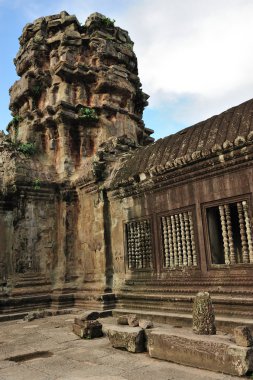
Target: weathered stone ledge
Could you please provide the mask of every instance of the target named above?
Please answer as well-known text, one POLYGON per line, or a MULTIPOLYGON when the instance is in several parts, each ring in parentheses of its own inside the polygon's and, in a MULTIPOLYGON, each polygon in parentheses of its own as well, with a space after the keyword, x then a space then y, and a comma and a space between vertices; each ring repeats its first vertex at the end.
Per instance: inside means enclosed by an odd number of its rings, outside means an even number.
POLYGON ((147 333, 148 337, 148 352, 151 357, 176 363, 228 374, 243 376, 248 372, 253 370, 253 347, 244 347, 238 346, 231 341, 229 337, 225 336, 215 335, 211 336, 195 335, 191 331, 177 332, 167 329, 154 329, 147 333))

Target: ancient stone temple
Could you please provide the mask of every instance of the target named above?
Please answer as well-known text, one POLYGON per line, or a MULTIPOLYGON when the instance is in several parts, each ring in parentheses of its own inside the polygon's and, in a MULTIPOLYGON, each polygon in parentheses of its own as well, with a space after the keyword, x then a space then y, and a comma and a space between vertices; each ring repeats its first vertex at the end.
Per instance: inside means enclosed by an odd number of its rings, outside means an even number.
POLYGON ((79 307, 110 309, 115 308, 178 316, 186 320, 191 312, 193 297, 200 291, 210 291, 217 316, 228 320, 236 317, 253 318, 253 238, 252 234, 253 148, 253 99, 220 114, 155 142, 151 136, 153 131, 144 126, 141 115, 149 97, 142 91, 133 44, 126 31, 114 26, 113 21, 98 13, 92 14, 82 26, 75 17, 63 12, 57 15, 41 18, 24 27, 15 64, 20 79, 10 89, 10 107, 13 117, 8 127, 8 135, 0 135, 0 250, 1 312, 6 313, 28 310, 38 307, 48 308, 79 307))

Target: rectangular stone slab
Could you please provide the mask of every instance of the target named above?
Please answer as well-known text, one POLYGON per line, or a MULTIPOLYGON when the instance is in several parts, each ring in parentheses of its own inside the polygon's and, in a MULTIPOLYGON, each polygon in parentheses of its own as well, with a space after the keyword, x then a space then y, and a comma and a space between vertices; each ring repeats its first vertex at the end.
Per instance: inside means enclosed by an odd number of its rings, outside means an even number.
POLYGON ((148 343, 148 352, 151 357, 176 363, 223 373, 242 376, 253 369, 253 348, 241 347, 236 345, 230 341, 228 337, 216 335, 212 336, 195 335, 189 331, 177 333, 166 329, 155 329, 147 333, 148 343))

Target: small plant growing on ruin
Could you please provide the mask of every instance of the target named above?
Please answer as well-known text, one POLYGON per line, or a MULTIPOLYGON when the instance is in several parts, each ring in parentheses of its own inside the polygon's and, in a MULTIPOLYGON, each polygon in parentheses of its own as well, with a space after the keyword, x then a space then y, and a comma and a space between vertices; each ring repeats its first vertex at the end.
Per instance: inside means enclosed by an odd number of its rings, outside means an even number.
POLYGON ((14 115, 12 121, 13 125, 18 125, 21 120, 22 122, 22 117, 18 115, 14 115))
POLYGON ((103 17, 105 18, 101 19, 102 23, 107 27, 113 27, 115 23, 115 20, 113 19, 107 18, 109 17, 103 17))
POLYGON ((34 143, 29 143, 29 142, 27 143, 21 143, 17 146, 17 150, 28 156, 31 156, 35 154, 36 153, 36 149, 34 143))
POLYGON ((37 98, 41 95, 42 89, 42 88, 41 84, 37 84, 33 86, 31 90, 32 94, 35 98, 37 98))
POLYGON ((37 35, 35 35, 34 40, 35 43, 40 44, 43 40, 43 38, 41 36, 37 35))
POLYGON ((134 48, 133 47, 133 44, 129 43, 126 43, 125 46, 130 49, 134 48))
POLYGON ((19 127, 19 123, 22 121, 22 117, 21 117, 18 115, 13 115, 13 116, 12 120, 8 123, 7 129, 11 127, 15 128, 14 129, 14 143, 16 144, 18 136, 19 127))
POLYGON ((17 127, 22 120, 22 118, 18 115, 14 115, 12 119, 8 124, 7 128, 12 127, 10 126, 14 126, 14 128, 17 127))
POLYGON ((82 107, 79 112, 79 117, 83 119, 92 120, 98 120, 98 117, 95 110, 91 108, 87 107, 82 107))
POLYGON ((34 190, 38 190, 42 187, 40 186, 41 184, 40 179, 38 178, 36 178, 33 183, 33 186, 34 190))
POLYGON ((110 36, 106 36, 105 39, 109 41, 113 41, 116 39, 114 37, 110 36))

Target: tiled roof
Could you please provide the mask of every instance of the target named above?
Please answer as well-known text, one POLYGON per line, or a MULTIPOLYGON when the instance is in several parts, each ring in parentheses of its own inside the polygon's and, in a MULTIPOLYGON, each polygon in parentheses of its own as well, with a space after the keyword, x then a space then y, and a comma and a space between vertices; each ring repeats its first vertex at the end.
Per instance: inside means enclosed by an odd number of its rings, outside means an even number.
POLYGON ((201 155, 205 157, 208 156, 208 151, 221 150, 233 147, 237 145, 238 139, 240 144, 243 139, 247 140, 249 133, 252 140, 253 122, 253 98, 220 114, 182 130, 177 133, 156 141, 156 142, 143 148, 141 148, 134 152, 118 171, 113 181, 114 184, 127 180, 129 178, 141 173, 146 172, 155 167, 166 167, 170 163, 188 157, 192 157, 201 155))

